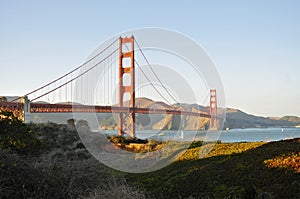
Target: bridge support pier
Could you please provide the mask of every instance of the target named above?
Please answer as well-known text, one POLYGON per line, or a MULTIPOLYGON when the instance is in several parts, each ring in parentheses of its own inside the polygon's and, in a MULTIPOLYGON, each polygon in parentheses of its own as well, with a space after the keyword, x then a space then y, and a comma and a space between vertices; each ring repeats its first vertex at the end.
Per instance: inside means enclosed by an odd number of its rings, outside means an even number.
POLYGON ((22 102, 24 105, 23 111, 24 115, 24 123, 29 123, 31 122, 30 109, 30 102, 28 98, 28 96, 23 96, 22 98, 22 102))

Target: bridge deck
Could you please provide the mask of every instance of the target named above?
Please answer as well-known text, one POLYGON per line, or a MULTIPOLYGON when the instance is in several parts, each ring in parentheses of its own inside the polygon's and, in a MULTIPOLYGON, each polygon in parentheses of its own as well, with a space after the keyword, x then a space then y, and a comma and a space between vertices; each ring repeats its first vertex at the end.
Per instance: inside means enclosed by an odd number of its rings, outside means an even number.
MULTIPOLYGON (((166 114, 183 115, 200 117, 211 118, 211 115, 205 113, 180 110, 173 109, 156 109, 142 108, 134 107, 136 108, 128 107, 106 106, 79 105, 65 104, 47 104, 35 103, 31 103, 30 106, 30 112, 35 113, 59 113, 84 112, 88 112, 93 113, 91 112, 102 113, 126 113, 133 112, 143 114, 166 114)), ((0 102, 0 107, 13 110, 17 109, 19 110, 23 110, 23 104, 21 103, 2 102, 1 104, 0 102)))

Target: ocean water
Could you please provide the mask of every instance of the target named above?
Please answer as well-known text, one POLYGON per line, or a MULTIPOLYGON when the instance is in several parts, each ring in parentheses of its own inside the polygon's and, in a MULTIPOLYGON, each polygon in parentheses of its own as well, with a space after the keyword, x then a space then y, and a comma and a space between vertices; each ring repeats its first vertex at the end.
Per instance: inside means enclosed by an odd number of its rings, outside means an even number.
MULTIPOLYGON (((244 142, 265 141, 263 142, 275 141, 300 137, 300 128, 250 128, 248 129, 232 129, 228 131, 224 130, 220 132, 211 132, 207 133, 207 131, 156 131, 150 130, 136 131, 136 136, 143 139, 171 140, 193 141, 194 139, 198 140, 202 140, 213 141, 219 140, 223 142, 244 142)), ((58 123, 66 123, 67 120, 75 116, 71 113, 59 113, 61 114, 53 113, 54 114, 48 113, 43 114, 39 113, 40 114, 32 114, 32 118, 33 122, 40 123, 44 123, 50 121, 58 123)), ((97 129, 99 125, 97 120, 95 120, 95 114, 86 113, 79 113, 78 115, 88 121, 93 121, 95 122, 90 124, 92 129, 97 129)), ((117 131, 107 130, 98 132, 105 134, 117 134, 117 131)))
MULTIPOLYGON (((225 130, 217 132, 197 131, 153 131, 149 130, 143 131, 136 131, 136 135, 138 138, 145 139, 168 140, 175 140, 190 141, 195 140, 214 141, 219 140, 226 143, 235 142, 258 142, 262 141, 265 142, 276 141, 295 138, 300 138, 300 128, 251 128, 247 129, 232 129, 227 131, 225 130)), ((117 131, 109 131, 100 131, 100 133, 115 135, 117 134, 117 131)))
POLYGON ((300 128, 251 128, 249 129, 233 129, 228 131, 224 131, 221 133, 220 140, 223 142, 239 142, 244 141, 248 142, 261 141, 268 142, 272 141, 276 141, 295 138, 300 138, 300 128))

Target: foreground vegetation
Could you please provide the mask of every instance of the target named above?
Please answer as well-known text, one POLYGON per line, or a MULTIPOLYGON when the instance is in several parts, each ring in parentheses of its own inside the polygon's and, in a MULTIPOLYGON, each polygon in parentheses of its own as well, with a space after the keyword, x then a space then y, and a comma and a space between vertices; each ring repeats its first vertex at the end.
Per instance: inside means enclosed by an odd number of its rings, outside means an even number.
POLYGON ((205 158, 198 159, 208 146, 200 142, 193 143, 187 151, 175 162, 167 167, 151 173, 137 174, 122 173, 106 167, 92 157, 81 142, 73 124, 65 125, 59 125, 51 123, 45 124, 32 124, 26 125, 21 123, 9 113, 3 113, 0 122, 0 198, 300 198, 300 161, 300 139, 266 143, 261 142, 251 143, 217 143, 205 158))
POLYGON ((111 169, 103 165, 91 156, 79 139, 75 126, 61 125, 51 123, 45 124, 32 124, 26 125, 17 120, 14 116, 9 113, 1 113, 2 117, 0 123, 0 198, 129 198, 144 198, 144 194, 133 188, 128 185, 125 178, 111 169))
POLYGON ((199 153, 201 153, 201 148, 196 148, 188 150, 178 161, 161 170, 150 173, 142 174, 138 174, 128 176, 132 185, 139 185, 143 191, 151 195, 155 195, 162 198, 238 198, 300 198, 300 189, 299 156, 295 157, 295 153, 300 151, 300 139, 294 139, 285 141, 266 143, 233 143, 227 144, 223 143, 217 144, 205 159, 198 159, 199 153), (277 156, 290 157, 278 159, 277 156))

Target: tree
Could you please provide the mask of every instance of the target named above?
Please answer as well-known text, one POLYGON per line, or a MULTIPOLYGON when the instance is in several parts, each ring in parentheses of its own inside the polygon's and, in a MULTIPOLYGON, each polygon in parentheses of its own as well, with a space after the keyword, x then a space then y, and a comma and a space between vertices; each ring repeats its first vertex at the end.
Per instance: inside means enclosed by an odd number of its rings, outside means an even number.
POLYGON ((41 142, 35 133, 29 128, 23 122, 13 115, 13 113, 8 111, 0 111, 0 148, 9 150, 14 151, 21 154, 25 154, 37 152, 40 148, 42 143, 41 142))
POLYGON ((3 96, 0 96, 0 103, 3 102, 7 102, 7 98, 3 96))
POLYGON ((75 126, 75 120, 73 119, 68 119, 67 122, 68 125, 71 126, 75 126))

